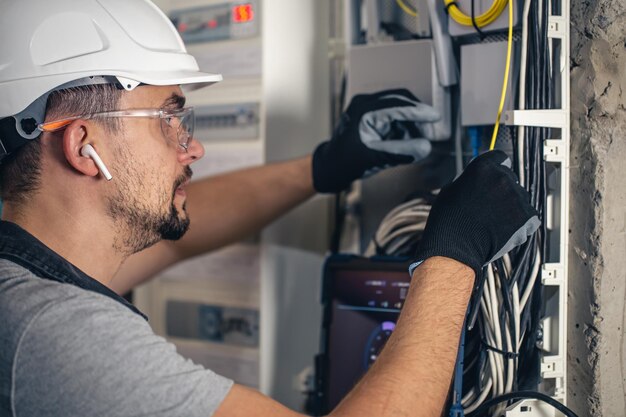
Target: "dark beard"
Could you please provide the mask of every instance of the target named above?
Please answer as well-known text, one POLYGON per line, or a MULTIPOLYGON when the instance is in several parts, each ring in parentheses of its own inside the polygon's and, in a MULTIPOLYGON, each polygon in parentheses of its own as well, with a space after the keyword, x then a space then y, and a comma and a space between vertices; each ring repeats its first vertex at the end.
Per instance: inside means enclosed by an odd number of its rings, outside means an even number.
MULTIPOLYGON (((176 189, 192 176, 191 168, 187 167, 184 174, 176 180, 173 188, 169 213, 163 214, 157 214, 135 202, 133 203, 122 196, 130 194, 120 192, 117 198, 109 199, 108 213, 117 223, 121 222, 120 235, 124 237, 114 243, 115 248, 121 252, 130 255, 141 251, 157 243, 161 240, 178 240, 188 231, 190 222, 188 217, 182 218, 174 203, 176 189)), ((182 210, 186 210, 186 202, 182 210)))
MULTIPOLYGON (((159 223, 158 232, 162 240, 173 240, 171 241, 179 240, 189 229, 190 220, 188 217, 180 218, 178 211, 172 202, 170 213, 170 215, 164 218, 159 223)), ((186 208, 186 202, 183 206, 183 212, 186 208)))
MULTIPOLYGON (((176 195, 176 190, 184 183, 194 175, 190 167, 186 166, 184 174, 182 175, 175 181, 172 193, 172 202, 170 208, 170 212, 168 217, 161 220, 158 232, 161 238, 165 240, 179 240, 189 229, 190 220, 187 216, 184 218, 180 218, 179 213, 174 204, 174 200, 176 195)), ((182 205, 182 209, 186 214, 186 202, 182 205)))

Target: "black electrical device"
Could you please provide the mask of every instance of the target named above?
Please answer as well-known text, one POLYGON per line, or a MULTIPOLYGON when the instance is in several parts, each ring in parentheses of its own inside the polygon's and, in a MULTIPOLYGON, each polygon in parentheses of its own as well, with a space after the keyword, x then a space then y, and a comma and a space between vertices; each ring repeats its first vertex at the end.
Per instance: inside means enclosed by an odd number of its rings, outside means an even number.
POLYGON ((322 292, 323 314, 321 342, 321 352, 316 359, 316 390, 309 404, 309 412, 314 415, 327 415, 354 386, 376 360, 385 343, 394 330, 401 309, 408 292, 410 281, 408 270, 411 261, 407 258, 387 257, 366 258, 352 255, 331 255, 326 261, 323 273, 323 288, 322 292))

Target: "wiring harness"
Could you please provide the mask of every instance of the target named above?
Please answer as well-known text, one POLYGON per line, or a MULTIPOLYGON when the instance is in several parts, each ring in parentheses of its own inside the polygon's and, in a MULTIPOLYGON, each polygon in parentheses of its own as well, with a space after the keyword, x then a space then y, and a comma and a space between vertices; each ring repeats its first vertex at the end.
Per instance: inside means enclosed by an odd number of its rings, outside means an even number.
MULTIPOLYGON (((462 382, 461 393, 451 411, 453 415, 482 416, 501 416, 513 402, 525 399, 534 399, 550 405, 568 417, 577 417, 574 412, 550 397, 537 391, 541 378, 540 366, 543 342, 542 316, 544 302, 540 276, 542 262, 549 262, 547 247, 547 229, 544 221, 543 227, 523 245, 486 267, 473 298, 466 328, 462 371, 457 373, 462 382)), ((519 89, 517 93, 517 105, 519 109, 553 109, 559 92, 554 89, 557 68, 553 46, 548 37, 548 18, 553 12, 558 13, 559 0, 523 0, 519 89)), ((429 194, 413 198, 393 209, 385 216, 366 251, 367 256, 380 255, 412 256, 422 235, 434 196, 429 194)), ((532 204, 544 219, 547 197, 547 175, 543 155, 543 143, 553 133, 547 128, 520 128, 508 130, 514 144, 513 153, 515 168, 521 184, 529 192, 532 204)), ((473 0, 471 17, 461 11, 454 0, 444 0, 446 9, 453 20, 465 26, 474 26, 483 39, 481 28, 494 22, 509 4, 509 18, 507 60, 501 99, 489 149, 494 148, 504 104, 511 63, 513 39, 513 0, 494 0, 487 12, 475 16, 473 0)))
MULTIPOLYGON (((515 254, 509 254, 488 266, 483 276, 484 282, 475 296, 476 309, 474 315, 470 315, 463 373, 463 381, 466 388, 461 403, 465 413, 471 413, 477 410, 486 400, 516 391, 522 385, 527 386, 520 372, 522 363, 528 370, 535 366, 530 358, 537 358, 535 343, 539 318, 532 313, 538 309, 535 290, 541 263, 541 258, 537 250, 538 238, 536 234, 526 246, 515 254)), ((499 404, 492 413, 497 416, 505 410, 506 404, 499 404)))
POLYGON ((411 256, 416 252, 418 243, 422 236, 434 197, 431 193, 417 198, 411 199, 393 209, 385 216, 367 249, 365 255, 369 257, 376 255, 411 256))
MULTIPOLYGON (((537 361, 536 335, 538 327, 540 298, 535 295, 542 292, 536 291, 541 263, 540 236, 536 234, 521 248, 488 266, 483 276, 483 282, 474 296, 474 305, 468 318, 468 330, 463 373, 463 384, 466 388, 460 401, 465 413, 475 413, 487 401, 520 389, 537 386, 538 370, 530 382, 523 380, 527 376, 520 373, 520 365, 530 370, 537 361)), ((379 255, 410 256, 414 253, 424 229, 435 194, 428 194, 410 200, 391 210, 382 221, 366 252, 367 256, 379 255)), ((506 409, 506 403, 495 405, 494 415, 506 409)))
MULTIPOLYGON (((568 416, 576 416, 573 412, 549 397, 531 390, 536 390, 541 377, 539 365, 543 342, 541 325, 543 300, 540 275, 541 263, 547 261, 547 230, 544 222, 542 229, 523 245, 500 260, 488 266, 482 278, 484 282, 475 297, 466 340, 463 379, 464 390, 461 402, 466 415, 502 415, 510 401, 531 398, 550 404, 568 416)), ((554 88, 555 69, 552 46, 548 37, 548 19, 559 0, 524 0, 522 22, 520 79, 518 95, 518 109, 553 109, 556 95, 554 88)), ((513 156, 516 161, 516 170, 521 184, 529 192, 532 203, 544 220, 546 213, 547 183, 546 165, 543 160, 543 143, 551 134, 550 130, 543 128, 519 128, 516 136, 513 131, 514 149, 513 156)), ((511 46, 511 27, 509 27, 509 51, 511 46)), ((496 145, 493 136, 490 149, 496 145)))
MULTIPOLYGON (((547 396, 536 391, 540 381, 540 358, 542 354, 542 336, 543 294, 540 276, 542 263, 547 261, 545 222, 543 228, 523 245, 485 268, 479 287, 474 296, 467 324, 462 382, 463 390, 458 402, 464 414, 469 416, 502 415, 512 402, 522 399, 535 399, 551 405, 567 416, 576 416, 571 410, 547 396)), ((549 15, 558 4, 558 0, 525 0, 522 17, 520 81, 518 95, 518 107, 522 109, 554 109, 556 93, 553 88, 555 74, 554 55, 547 35, 549 15)), ((368 248, 367 254, 410 255, 415 248, 423 231, 433 196, 413 199, 395 208, 385 217, 368 248)), ((530 194, 531 202, 544 219, 547 191, 546 167, 543 159, 543 143, 552 134, 548 128, 518 128, 510 131, 514 144, 513 155, 520 182, 530 194)), ((511 61, 512 27, 509 27, 507 62, 511 61)), ((493 2, 492 9, 503 11, 507 0, 493 2)), ((448 8, 452 17, 458 8, 454 5, 448 8)), ((492 136, 491 149, 495 145, 492 136)), ((502 113, 502 102, 498 116, 502 113)), ((453 0, 445 0, 448 5, 453 0)))

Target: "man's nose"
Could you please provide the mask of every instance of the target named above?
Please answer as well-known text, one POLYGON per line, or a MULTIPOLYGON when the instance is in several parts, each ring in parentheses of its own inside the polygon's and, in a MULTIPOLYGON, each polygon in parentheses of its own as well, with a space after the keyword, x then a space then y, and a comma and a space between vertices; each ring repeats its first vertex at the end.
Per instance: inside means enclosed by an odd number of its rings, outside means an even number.
POLYGON ((180 152, 179 154, 181 159, 183 163, 189 165, 200 159, 204 156, 205 152, 204 147, 200 141, 193 139, 189 142, 187 152, 180 152))

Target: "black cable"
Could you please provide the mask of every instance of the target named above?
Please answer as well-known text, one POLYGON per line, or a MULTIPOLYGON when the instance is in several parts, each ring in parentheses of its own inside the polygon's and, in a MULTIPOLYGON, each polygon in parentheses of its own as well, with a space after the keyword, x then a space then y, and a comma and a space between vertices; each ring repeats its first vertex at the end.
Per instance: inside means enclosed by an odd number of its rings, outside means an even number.
POLYGON ((476 285, 473 292, 472 299, 470 300, 471 304, 469 315, 468 314, 467 327, 468 331, 474 327, 480 308, 480 300, 484 292, 484 285, 486 277, 486 271, 484 267, 481 270, 480 276, 476 285))
POLYGON ((530 302, 529 319, 528 324, 530 328, 528 331, 528 336, 525 340, 521 352, 523 355, 520 361, 520 366, 524 371, 520 376, 520 386, 523 389, 536 389, 540 382, 541 378, 541 373, 540 364, 542 354, 538 347, 539 335, 544 308, 544 293, 541 289, 543 284, 538 279, 533 289, 530 302))
POLYGON ((503 304, 504 310, 508 312, 512 312, 513 307, 512 292, 510 283, 509 278, 506 273, 506 267, 505 269, 503 258, 500 258, 494 262, 496 272, 500 278, 502 294, 503 296, 503 304))
MULTIPOLYGON (((527 187, 531 195, 531 202, 538 211, 543 223, 542 229, 536 234, 528 248, 533 255, 524 260, 525 275, 530 279, 529 273, 533 266, 536 252, 540 250, 543 256, 544 263, 546 253, 542 251, 545 233, 545 218, 544 214, 545 200, 545 187, 541 180, 544 165, 542 148, 545 132, 539 128, 529 128, 525 143, 526 147, 525 164, 528 179, 527 187)), ((526 109, 539 109, 546 108, 545 97, 545 90, 550 84, 546 78, 544 68, 545 63, 547 34, 546 29, 547 19, 540 20, 538 7, 531 7, 529 18, 528 62, 527 77, 530 81, 527 91, 526 109)), ((536 280, 526 307, 522 313, 520 321, 520 331, 525 332, 525 336, 520 354, 520 372, 517 376, 518 383, 528 379, 533 373, 533 361, 538 360, 538 352, 536 344, 536 337, 540 322, 540 317, 536 313, 540 308, 538 295, 542 292, 540 280, 536 280)), ((523 289, 530 283, 525 280, 523 289)))
MULTIPOLYGON (((544 40, 545 70, 544 74, 546 86, 545 91, 545 108, 552 109, 554 104, 554 93, 556 89, 553 88, 554 82, 554 78, 551 71, 549 70, 552 63, 550 55, 550 50, 549 46, 552 41, 548 36, 548 27, 549 11, 548 2, 546 1, 543 6, 543 19, 544 21, 542 35, 544 40)), ((542 213, 547 206, 547 194, 548 196, 546 164, 544 162, 541 166, 541 179, 540 179, 542 191, 542 213)), ((544 237, 542 246, 544 258, 547 260, 548 253, 547 224, 543 221, 543 235, 544 237)), ((544 129, 544 135, 542 139, 547 139, 551 137, 551 129, 544 129)), ((540 151, 543 156, 544 151, 544 140, 541 141, 540 151)))
MULTIPOLYGON (((499 321, 500 327, 499 329, 503 346, 507 346, 506 345, 507 322, 509 322, 509 328, 511 328, 511 324, 514 324, 509 320, 512 318, 513 314, 512 300, 511 299, 510 304, 503 300, 507 299, 506 293, 507 289, 503 286, 507 286, 507 278, 503 275, 499 277, 501 286, 500 287, 502 295, 503 301, 498 307, 498 313, 501 318, 499 321)), ((511 338, 512 342, 515 339, 511 338)))
POLYGON ((482 320, 478 320, 478 334, 477 336, 481 342, 479 345, 479 353, 478 372, 476 376, 476 381, 474 385, 477 389, 478 392, 482 391, 482 385, 481 376, 485 371, 488 364, 488 358, 487 351, 482 344, 482 340, 486 339, 486 332, 482 320))
MULTIPOLYGON (((525 309, 521 312, 520 323, 520 332, 524 332, 525 329, 528 336, 530 331, 531 332, 534 324, 530 322, 530 313, 532 306, 533 299, 530 296, 525 309)), ((538 282, 541 286, 541 280, 536 278, 534 286, 536 290, 538 282)), ((537 244, 535 239, 533 242, 533 250, 536 251, 537 249, 537 244)), ((524 291, 526 286, 521 290, 524 291)))
MULTIPOLYGON (((512 282, 507 274, 503 259, 501 257, 495 264, 500 278, 502 298, 503 302, 501 306, 501 317, 505 317, 501 322, 502 341, 507 341, 506 334, 507 330, 506 323, 508 322, 511 341, 514 344, 518 340, 518 335, 516 334, 514 322, 515 320, 515 314, 513 305, 512 286, 512 282)), ((510 348, 515 349, 514 345, 510 348)))
POLYGON ((485 33, 481 30, 477 23, 475 19, 475 0, 471 0, 471 18, 472 24, 475 29, 479 35, 480 36, 480 40, 483 41, 486 37, 485 33))
POLYGON ((458 8, 458 4, 454 1, 453 1, 445 5, 445 10, 446 14, 449 14, 449 8, 453 6, 454 6, 458 8))
POLYGON ((518 253, 518 257, 515 261, 516 266, 511 277, 511 288, 514 283, 518 282, 518 287, 522 292, 526 282, 521 280, 528 279, 528 270, 529 262, 531 266, 534 259, 530 260, 530 254, 532 247, 531 243, 534 241, 534 234, 528 241, 521 249, 518 253))
POLYGON ((550 405, 568 417, 578 417, 572 410, 549 396, 536 391, 520 391, 501 395, 485 402, 474 411, 466 415, 466 417, 475 417, 487 415, 487 410, 492 407, 498 404, 512 400, 529 399, 534 399, 542 401, 550 405))

